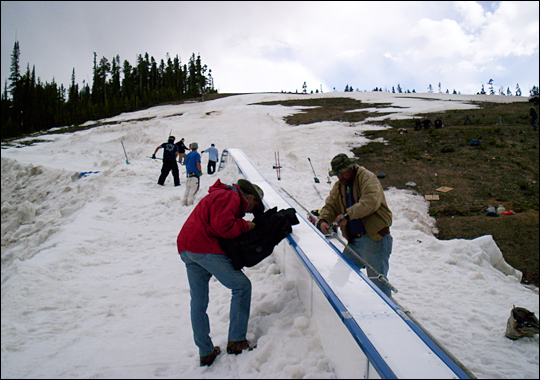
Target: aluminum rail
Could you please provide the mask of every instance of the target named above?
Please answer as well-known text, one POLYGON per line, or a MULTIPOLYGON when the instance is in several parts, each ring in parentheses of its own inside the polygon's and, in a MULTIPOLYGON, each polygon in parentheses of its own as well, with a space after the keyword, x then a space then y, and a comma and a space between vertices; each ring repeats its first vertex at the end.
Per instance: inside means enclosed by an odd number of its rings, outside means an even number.
MULTIPOLYGON (((466 379, 471 377, 457 364, 395 303, 383 293, 364 274, 354 267, 336 247, 302 215, 298 214, 301 224, 293 226, 293 231, 274 251, 273 255, 278 265, 287 278, 294 281, 300 298, 308 311, 317 323, 323 349, 331 361, 338 378, 426 378, 466 379)), ((285 199, 261 174, 240 149, 229 149, 223 152, 220 169, 234 164, 242 176, 261 187, 264 192, 264 203, 267 208, 277 207, 281 209, 292 207, 285 199)))

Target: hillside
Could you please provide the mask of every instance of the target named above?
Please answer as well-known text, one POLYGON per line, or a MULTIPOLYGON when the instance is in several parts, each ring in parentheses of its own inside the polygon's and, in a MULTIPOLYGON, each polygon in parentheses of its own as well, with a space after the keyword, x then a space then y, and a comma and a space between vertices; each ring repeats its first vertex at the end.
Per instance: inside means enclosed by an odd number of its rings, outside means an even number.
MULTIPOLYGON (((472 102, 480 108, 463 110, 450 110, 428 115, 433 123, 438 116, 443 122, 444 128, 414 131, 415 122, 411 119, 375 121, 369 121, 369 124, 391 125, 391 129, 370 131, 363 134, 375 142, 353 149, 361 165, 377 174, 385 173, 381 181, 384 187, 407 188, 424 195, 439 194, 439 200, 430 202, 430 214, 437 219, 438 239, 471 239, 487 234, 492 235, 508 263, 523 272, 523 282, 539 285, 539 239, 539 204, 539 134, 533 130, 529 123, 529 113, 530 103, 522 101, 511 103, 472 102), (515 212, 512 216, 486 217, 486 210, 489 205, 504 207, 515 212), (468 146, 471 139, 480 139, 480 146, 468 146), (435 191, 442 186, 453 188, 447 192, 435 191), (385 143, 378 142, 383 138, 385 143)), ((298 125, 328 120, 355 123, 361 122, 374 115, 372 107, 381 108, 386 104, 370 104, 348 98, 322 98, 266 103, 292 106, 311 107, 286 118, 287 124, 298 125), (370 112, 361 110, 371 107, 370 112)), ((422 120, 426 114, 417 114, 422 120)))

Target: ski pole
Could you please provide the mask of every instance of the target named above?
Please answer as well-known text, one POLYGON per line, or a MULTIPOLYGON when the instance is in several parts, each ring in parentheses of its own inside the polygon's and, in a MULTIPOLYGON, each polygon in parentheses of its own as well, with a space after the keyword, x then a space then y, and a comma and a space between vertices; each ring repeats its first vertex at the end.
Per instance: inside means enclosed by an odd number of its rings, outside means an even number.
POLYGON ((293 197, 291 194, 281 187, 281 190, 285 192, 288 196, 296 202, 305 212, 309 214, 309 211, 293 197))
POLYGON ((123 141, 121 141, 122 146, 125 154, 126 160, 126 164, 130 165, 128 164, 130 164, 128 160, 128 159, 124 146, 123 141))
POLYGON ((319 179, 318 179, 313 167, 313 166, 309 157, 308 158, 308 159, 312 168, 313 172, 315 176, 314 179, 315 183, 320 183, 319 179))

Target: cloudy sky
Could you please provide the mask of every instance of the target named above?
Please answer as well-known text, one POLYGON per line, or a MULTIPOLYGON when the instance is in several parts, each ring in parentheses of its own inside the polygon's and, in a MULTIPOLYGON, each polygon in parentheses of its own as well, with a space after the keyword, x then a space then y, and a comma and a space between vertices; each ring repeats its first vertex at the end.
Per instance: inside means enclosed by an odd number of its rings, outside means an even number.
POLYGON ((399 84, 405 90, 426 92, 430 83, 436 92, 440 82, 443 92, 455 90, 465 94, 477 93, 492 78, 496 90, 509 87, 513 94, 518 83, 524 95, 528 95, 531 87, 539 84, 539 2, 320 2, 82 2, 76 1, 54 2, 1 1, 2 87, 9 75, 14 42, 19 40, 21 72, 35 65, 36 75, 44 82, 56 81, 68 88, 73 68, 78 82, 92 82, 93 53, 110 61, 117 55, 135 65, 137 55, 147 53, 158 61, 178 55, 183 63, 187 63, 192 53, 200 53, 202 61, 212 71, 215 87, 222 93, 300 91, 305 80, 308 91, 343 91, 347 84, 362 91, 379 87, 390 89, 399 84))

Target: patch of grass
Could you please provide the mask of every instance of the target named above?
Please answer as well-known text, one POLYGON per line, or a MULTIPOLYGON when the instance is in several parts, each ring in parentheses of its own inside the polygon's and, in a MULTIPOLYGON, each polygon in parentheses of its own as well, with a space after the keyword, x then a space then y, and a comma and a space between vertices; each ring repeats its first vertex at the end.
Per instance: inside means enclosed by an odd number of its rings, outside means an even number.
POLYGON ((287 116, 285 120, 288 124, 293 125, 309 124, 322 121, 334 121, 354 123, 362 121, 371 116, 382 116, 386 114, 382 113, 374 113, 360 110, 366 108, 384 108, 389 106, 389 104, 372 104, 366 103, 350 98, 308 98, 304 99, 297 99, 285 101, 276 101, 257 103, 261 105, 278 105, 301 107, 306 107, 302 112, 287 116), (359 110, 355 112, 347 112, 345 111, 359 110))
MULTIPOLYGON (((471 102, 480 108, 465 110, 452 110, 428 115, 433 122, 438 116, 443 120, 444 128, 414 131, 414 120, 385 120, 371 123, 393 126, 388 130, 365 131, 364 136, 372 140, 381 138, 389 144, 372 143, 353 149, 354 154, 360 158, 360 164, 376 174, 385 172, 386 176, 381 182, 385 188, 394 187, 405 189, 408 181, 416 182, 415 191, 421 194, 440 193, 440 200, 430 202, 430 214, 436 218, 439 239, 471 239, 485 235, 492 235, 508 263, 523 273, 523 282, 539 285, 539 135, 528 123, 529 102, 503 103, 471 102), (496 207, 500 204, 517 213, 512 216, 486 217, 486 209, 490 204, 496 207), (442 186, 454 188, 445 194, 434 190, 442 186), (480 146, 468 146, 471 139, 480 139, 480 146), (401 134, 397 131, 404 127, 408 133, 401 134)), ((376 106, 350 99, 328 98, 270 103, 291 106, 308 106, 315 107, 285 119, 291 125, 319 122, 325 120, 350 121, 344 117, 344 110, 359 109, 376 106)), ((354 120, 360 121, 371 115, 367 112, 346 113, 354 120)))

